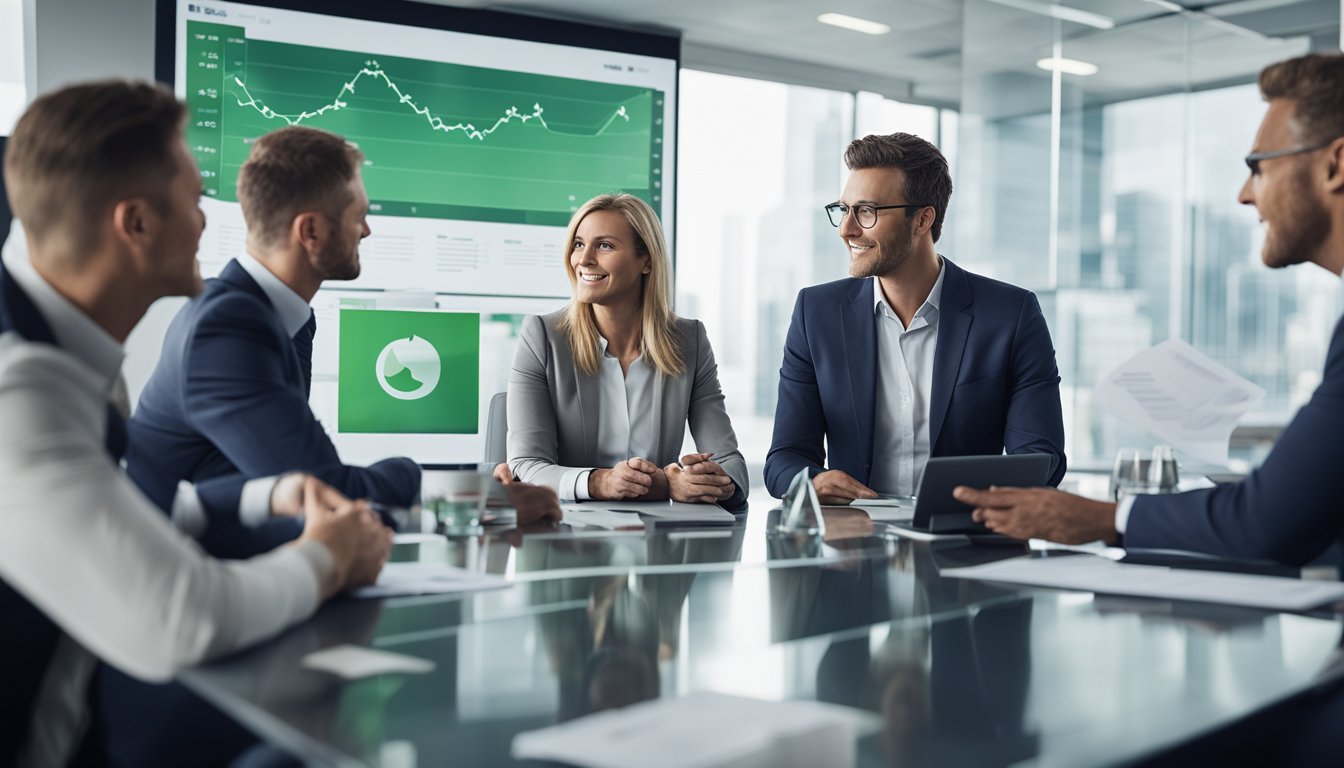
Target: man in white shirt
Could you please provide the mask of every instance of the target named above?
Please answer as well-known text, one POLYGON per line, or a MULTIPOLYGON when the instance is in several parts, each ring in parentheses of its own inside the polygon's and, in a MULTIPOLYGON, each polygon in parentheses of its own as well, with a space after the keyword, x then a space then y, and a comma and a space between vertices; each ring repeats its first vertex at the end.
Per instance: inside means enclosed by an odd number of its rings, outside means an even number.
MULTIPOLYGON (((1335 326, 1320 385, 1286 428, 1261 466, 1240 482, 1181 494, 1133 496, 1118 506, 1049 489, 956 489, 958 499, 978 507, 974 515, 995 531, 1019 538, 1042 538, 1068 543, 1123 540, 1126 546, 1192 550, 1231 558, 1265 559, 1300 565, 1318 557, 1332 544, 1344 540, 1344 517, 1340 510, 1338 480, 1344 454, 1344 319, 1335 326)), ((1260 75, 1260 89, 1269 106, 1246 161, 1250 173, 1238 196, 1241 203, 1255 206, 1267 228, 1261 260, 1275 269, 1309 261, 1340 277, 1344 270, 1344 58, 1336 53, 1310 55, 1270 65, 1260 75)))
POLYGON ((1048 482, 1056 485, 1066 471, 1058 370, 1049 331, 1032 292, 968 272, 935 251, 953 188, 946 160, 934 145, 911 134, 872 135, 853 141, 844 154, 850 174, 840 200, 825 209, 848 251, 850 278, 803 289, 797 299, 784 350, 773 439, 763 472, 770 493, 781 498, 795 476, 805 469, 823 503, 843 504, 884 494, 914 496, 929 457, 1044 452, 1054 459, 1048 482))
POLYGON ((185 108, 168 92, 154 85, 112 81, 66 88, 37 99, 20 120, 7 145, 4 174, 16 218, 24 224, 29 263, 0 266, 0 419, 6 434, 0 445, 0 522, 0 623, 6 630, 0 655, 0 762, 42 766, 99 758, 100 743, 85 737, 90 731, 89 682, 97 657, 144 680, 168 680, 179 669, 253 644, 310 615, 322 599, 375 578, 390 547, 390 536, 366 505, 351 503, 317 481, 292 475, 278 481, 225 478, 190 489, 188 507, 174 500, 175 522, 198 533, 208 521, 256 524, 270 513, 305 514, 305 530, 296 545, 243 562, 224 563, 208 557, 139 493, 117 464, 126 441, 122 410, 108 400, 117 393, 122 343, 153 300, 200 290, 195 250, 204 222, 197 204, 200 175, 182 136, 185 108))

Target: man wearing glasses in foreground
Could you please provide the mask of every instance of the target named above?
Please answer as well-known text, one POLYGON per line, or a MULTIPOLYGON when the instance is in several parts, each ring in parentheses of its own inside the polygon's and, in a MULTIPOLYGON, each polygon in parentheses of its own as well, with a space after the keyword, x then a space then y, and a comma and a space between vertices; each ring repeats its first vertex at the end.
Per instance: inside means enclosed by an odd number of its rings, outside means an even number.
MULTIPOLYGON (((1337 324, 1328 350, 1322 382, 1282 434, 1261 467, 1239 483, 1171 495, 1135 496, 1119 505, 1088 499, 1050 489, 957 489, 957 498, 978 507, 974 515, 994 530, 1018 538, 1036 537, 1072 543, 1100 540, 1114 543, 1123 536, 1125 546, 1193 550, 1231 558, 1267 559, 1297 565, 1311 561, 1344 535, 1338 488, 1344 448, 1344 324, 1337 324)), ((1259 86, 1269 106, 1254 142, 1254 152, 1245 159, 1251 172, 1239 195, 1240 203, 1255 206, 1267 228, 1261 259, 1273 269, 1310 261, 1338 276, 1344 269, 1344 80, 1344 55, 1314 54, 1270 65, 1260 75, 1259 86)))
POLYGON ((798 296, 785 345, 772 445, 765 464, 765 482, 772 495, 781 498, 798 472, 807 469, 822 503, 842 504, 883 494, 914 495, 929 457, 1013 453, 1047 453, 1054 458, 1049 482, 1056 485, 1066 472, 1058 370, 1049 333, 1036 298, 1029 291, 967 272, 935 251, 953 186, 945 157, 931 143, 910 134, 872 135, 852 142, 844 155, 850 174, 841 199, 825 208, 850 253, 850 278, 803 289, 798 296))

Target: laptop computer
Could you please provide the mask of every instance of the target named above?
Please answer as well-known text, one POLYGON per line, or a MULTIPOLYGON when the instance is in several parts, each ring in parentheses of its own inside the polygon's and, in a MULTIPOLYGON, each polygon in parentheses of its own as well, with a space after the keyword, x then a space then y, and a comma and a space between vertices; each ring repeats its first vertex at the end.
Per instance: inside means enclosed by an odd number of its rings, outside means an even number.
POLYGON ((983 489, 994 485, 1004 487, 1038 487, 1046 484, 1052 464, 1052 457, 1047 454, 932 457, 927 462, 915 501, 913 518, 908 522, 892 522, 893 526, 931 534, 993 534, 987 528, 972 519, 973 507, 958 501, 952 495, 953 489, 962 485, 983 489))

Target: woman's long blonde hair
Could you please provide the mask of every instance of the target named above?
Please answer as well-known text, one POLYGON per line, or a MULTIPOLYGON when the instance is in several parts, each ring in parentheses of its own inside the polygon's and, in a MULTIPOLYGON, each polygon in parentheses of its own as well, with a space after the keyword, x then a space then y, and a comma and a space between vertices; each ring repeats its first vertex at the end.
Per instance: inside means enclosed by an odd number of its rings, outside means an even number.
MULTIPOLYGON (((641 303, 642 326, 640 353, 662 376, 678 376, 686 369, 680 348, 680 337, 674 325, 675 317, 671 310, 671 287, 670 264, 661 225, 653 209, 640 198, 627 194, 597 196, 585 203, 573 216, 568 228, 564 253, 565 268, 573 291, 577 294, 578 276, 571 262, 577 229, 587 215, 596 211, 613 211, 622 214, 634 233, 636 253, 649 257, 651 271, 643 279, 641 303)), ((598 372, 601 353, 598 331, 592 304, 575 300, 570 303, 560 328, 566 333, 575 362, 582 372, 591 376, 598 372)))

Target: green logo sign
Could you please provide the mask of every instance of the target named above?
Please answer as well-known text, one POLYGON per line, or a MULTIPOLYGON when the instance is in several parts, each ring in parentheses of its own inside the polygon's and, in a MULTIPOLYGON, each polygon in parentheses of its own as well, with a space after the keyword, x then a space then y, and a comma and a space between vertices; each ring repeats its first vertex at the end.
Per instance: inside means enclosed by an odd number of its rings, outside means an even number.
POLYGON ((340 318, 338 393, 338 431, 350 433, 478 433, 480 322, 479 314, 430 310, 341 309, 340 318))

